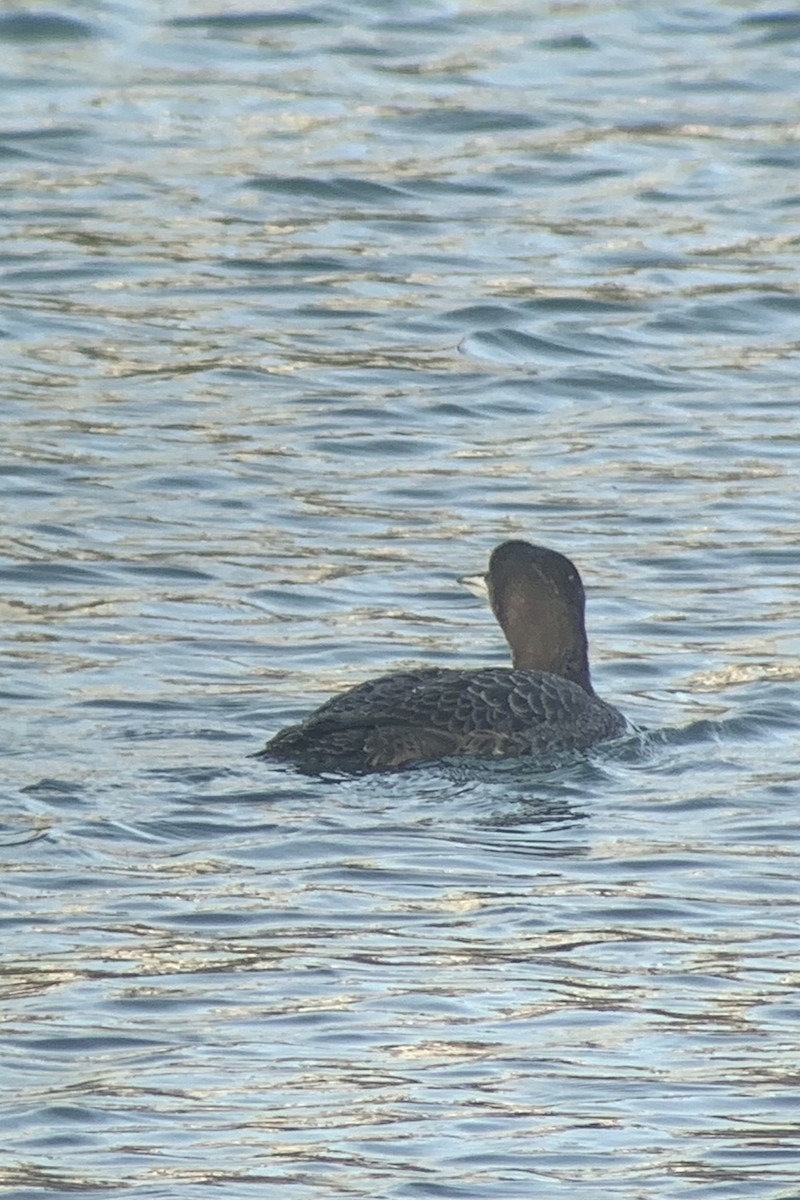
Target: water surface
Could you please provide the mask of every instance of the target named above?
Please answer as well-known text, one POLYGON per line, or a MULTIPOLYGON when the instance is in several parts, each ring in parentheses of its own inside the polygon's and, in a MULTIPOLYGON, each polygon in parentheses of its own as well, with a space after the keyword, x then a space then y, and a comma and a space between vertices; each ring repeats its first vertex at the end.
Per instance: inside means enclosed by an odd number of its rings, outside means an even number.
POLYGON ((3 845, 4 1135, 0 1182, 19 1200, 71 1194, 240 1198, 249 1185, 294 1200, 345 1196, 493 1200, 586 1196, 630 1200, 789 1199, 798 1195, 798 635, 797 631, 798 459, 797 18, 768 6, 717 2, 663 13, 632 5, 341 3, 253 8, 174 2, 19 9, 0 14, 2 366, 3 845), (532 538, 571 554, 587 582, 595 685, 644 732, 563 764, 435 765, 397 775, 323 779, 248 758, 270 734, 339 688, 394 666, 505 662, 493 619, 456 583, 507 536, 532 538))

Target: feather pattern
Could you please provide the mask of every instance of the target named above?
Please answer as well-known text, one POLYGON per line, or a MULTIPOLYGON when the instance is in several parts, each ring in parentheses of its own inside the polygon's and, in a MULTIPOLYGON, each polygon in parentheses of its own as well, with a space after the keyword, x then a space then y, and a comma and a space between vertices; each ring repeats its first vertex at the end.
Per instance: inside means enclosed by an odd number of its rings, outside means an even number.
POLYGON ((625 720, 615 708, 568 680, 541 671, 488 668, 473 671, 432 668, 386 675, 366 682, 326 702, 300 724, 279 732, 262 753, 269 757, 325 757, 331 760, 351 760, 353 765, 380 769, 448 756, 503 757, 514 755, 541 755, 584 748, 624 732, 625 720))

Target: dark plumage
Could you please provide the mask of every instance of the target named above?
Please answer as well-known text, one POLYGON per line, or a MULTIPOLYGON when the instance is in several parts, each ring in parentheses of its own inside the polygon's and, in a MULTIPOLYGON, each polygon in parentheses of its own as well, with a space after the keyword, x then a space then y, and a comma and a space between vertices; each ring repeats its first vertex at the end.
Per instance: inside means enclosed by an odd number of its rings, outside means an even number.
POLYGON ((370 680, 326 701, 301 723, 280 731, 258 756, 286 759, 310 765, 348 770, 387 769, 448 756, 501 757, 548 754, 581 749, 621 734, 627 726, 622 713, 596 696, 590 681, 582 583, 576 567, 560 553, 522 541, 508 541, 493 550, 485 580, 492 608, 512 651, 512 668, 457 669, 429 668, 391 674, 370 680))

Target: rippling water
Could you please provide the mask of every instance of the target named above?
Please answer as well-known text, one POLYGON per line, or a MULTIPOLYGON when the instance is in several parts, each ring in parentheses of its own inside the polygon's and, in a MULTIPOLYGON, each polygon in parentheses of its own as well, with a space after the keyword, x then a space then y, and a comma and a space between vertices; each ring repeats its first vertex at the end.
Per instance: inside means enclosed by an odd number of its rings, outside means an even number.
POLYGON ((240 9, 221 0, 9 9, 0 14, 2 358, 3 811, 3 1184, 11 1195, 241 1196, 252 1187, 295 1200, 351 1196, 446 1200, 792 1198, 799 1194, 800 962, 797 566, 799 533, 797 12, 722 0, 669 12, 634 4, 338 3, 240 9), (318 779, 247 758, 274 731, 340 687, 394 666, 504 662, 495 623, 457 584, 505 536, 525 536, 569 552, 585 573, 596 684, 643 732, 553 767, 436 765, 394 776, 318 779))

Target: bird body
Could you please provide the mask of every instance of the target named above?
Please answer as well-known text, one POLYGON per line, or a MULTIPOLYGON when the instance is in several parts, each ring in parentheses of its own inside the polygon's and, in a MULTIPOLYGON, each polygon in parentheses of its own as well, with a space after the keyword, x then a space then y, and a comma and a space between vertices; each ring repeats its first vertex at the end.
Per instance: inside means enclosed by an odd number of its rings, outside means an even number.
POLYGON ((573 564, 559 553, 521 541, 506 542, 493 552, 486 578, 491 605, 511 646, 514 666, 473 669, 427 668, 388 674, 362 683, 325 702, 300 723, 278 732, 259 756, 351 769, 385 770, 450 756, 488 758, 543 755, 580 750, 623 733, 627 725, 621 712, 594 694, 589 675, 582 580, 573 564))

